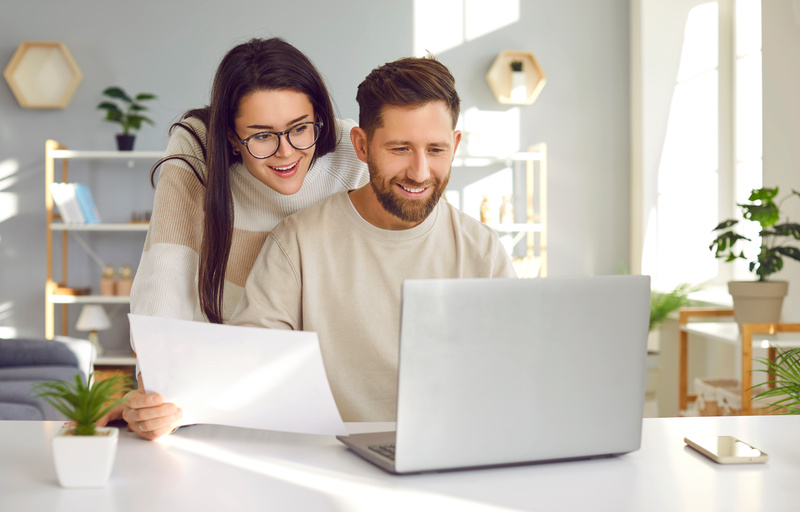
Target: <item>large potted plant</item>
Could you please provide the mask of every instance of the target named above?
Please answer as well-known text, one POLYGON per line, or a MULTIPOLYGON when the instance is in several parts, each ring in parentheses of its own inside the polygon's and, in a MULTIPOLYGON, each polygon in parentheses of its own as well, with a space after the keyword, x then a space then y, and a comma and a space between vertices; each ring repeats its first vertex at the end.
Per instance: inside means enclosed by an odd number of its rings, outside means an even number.
POLYGON ((113 86, 105 89, 102 94, 115 101, 102 101, 97 108, 106 111, 105 121, 121 124, 122 133, 117 135, 117 145, 119 150, 132 150, 136 136, 130 132, 140 130, 142 122, 154 125, 153 121, 141 113, 149 109, 140 102, 157 98, 154 94, 146 93, 140 93, 133 97, 129 96, 123 89, 117 86, 113 86))
POLYGON ((793 191, 776 204, 775 199, 779 192, 779 187, 754 189, 749 198, 749 203, 738 204, 745 219, 759 223, 760 227, 760 248, 756 257, 748 259, 743 250, 736 251, 741 242, 751 240, 732 229, 740 222, 734 218, 721 222, 713 231, 719 233, 709 247, 717 258, 725 258, 728 263, 741 258, 749 262, 749 270, 757 276, 757 281, 732 281, 727 284, 734 303, 734 315, 741 328, 742 323, 766 323, 779 321, 783 302, 788 290, 788 281, 770 281, 769 277, 783 268, 785 257, 800 261, 800 249, 792 244, 792 240, 800 240, 800 224, 782 220, 780 207, 788 199, 795 196, 800 198, 800 192, 793 191))
POLYGON ((115 398, 130 390, 130 378, 120 375, 116 375, 104 380, 96 381, 93 373, 85 383, 81 375, 76 375, 73 382, 50 381, 37 383, 33 388, 34 395, 43 398, 72 422, 72 426, 62 427, 53 439, 52 448, 54 463, 59 482, 64 488, 95 488, 104 486, 110 476, 115 456, 119 429, 112 427, 96 427, 97 422, 119 404, 125 401, 125 397, 115 398))

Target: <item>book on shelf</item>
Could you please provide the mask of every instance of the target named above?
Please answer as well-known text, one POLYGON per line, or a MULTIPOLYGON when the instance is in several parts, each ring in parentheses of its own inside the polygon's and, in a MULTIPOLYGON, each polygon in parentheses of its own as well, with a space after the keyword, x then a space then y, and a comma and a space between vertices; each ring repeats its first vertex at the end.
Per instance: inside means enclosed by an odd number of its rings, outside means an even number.
POLYGON ((90 190, 85 184, 75 183, 56 183, 50 183, 50 191, 57 208, 62 219, 65 224, 87 224, 100 223, 101 219, 90 190))

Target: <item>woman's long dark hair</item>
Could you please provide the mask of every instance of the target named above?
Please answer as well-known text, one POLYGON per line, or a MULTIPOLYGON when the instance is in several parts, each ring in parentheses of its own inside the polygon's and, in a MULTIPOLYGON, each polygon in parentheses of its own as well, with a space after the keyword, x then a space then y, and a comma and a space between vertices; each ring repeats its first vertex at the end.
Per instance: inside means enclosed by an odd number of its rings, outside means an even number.
POLYGON ((300 51, 280 38, 252 39, 231 49, 219 65, 213 84, 210 106, 188 111, 182 118, 196 117, 207 126, 207 146, 188 124, 182 122, 174 123, 169 132, 177 128, 185 129, 200 142, 206 166, 206 182, 188 157, 183 155, 172 155, 156 163, 151 173, 151 182, 154 183, 155 170, 165 161, 172 159, 185 161, 205 187, 204 204, 203 237, 200 256, 198 290, 201 310, 210 322, 223 323, 223 299, 224 279, 232 241, 234 214, 229 172, 230 165, 241 161, 241 155, 233 155, 228 139, 228 133, 234 130, 234 121, 242 98, 253 92, 267 90, 294 90, 307 95, 313 107, 316 118, 324 123, 311 165, 320 157, 334 150, 337 140, 333 107, 324 81, 310 60, 300 51))

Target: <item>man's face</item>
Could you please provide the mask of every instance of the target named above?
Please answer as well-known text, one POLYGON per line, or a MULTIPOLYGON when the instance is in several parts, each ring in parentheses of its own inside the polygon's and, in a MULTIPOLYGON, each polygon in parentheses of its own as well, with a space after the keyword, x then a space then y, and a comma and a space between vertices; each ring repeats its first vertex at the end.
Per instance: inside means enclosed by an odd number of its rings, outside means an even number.
POLYGON ((462 134, 453 130, 451 114, 443 101, 434 101, 417 108, 385 107, 382 111, 383 126, 376 129, 368 146, 366 158, 370 174, 370 184, 384 212, 382 216, 391 229, 406 229, 421 223, 431 213, 447 186, 454 155, 462 134))

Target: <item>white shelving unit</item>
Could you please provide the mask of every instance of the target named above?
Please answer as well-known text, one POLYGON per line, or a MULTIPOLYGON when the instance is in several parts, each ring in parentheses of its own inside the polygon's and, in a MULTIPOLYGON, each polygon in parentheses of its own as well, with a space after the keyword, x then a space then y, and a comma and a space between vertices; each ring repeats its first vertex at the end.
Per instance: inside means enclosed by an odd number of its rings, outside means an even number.
POLYGON ((457 157, 453 163, 454 173, 459 169, 490 169, 502 164, 512 168, 519 163, 524 164, 525 184, 525 222, 505 224, 492 223, 488 224, 501 235, 509 234, 514 235, 509 245, 512 249, 525 238, 526 244, 525 256, 511 258, 519 277, 545 277, 547 273, 547 151, 545 142, 530 146, 526 151, 514 153, 505 158, 467 157, 457 157))
MULTIPOLYGON (((67 308, 74 304, 100 304, 121 305, 128 304, 131 299, 127 296, 107 296, 91 294, 70 294, 68 247, 68 238, 70 234, 112 232, 129 233, 147 233, 148 223, 64 224, 54 209, 54 203, 50 191, 50 184, 56 181, 56 161, 61 160, 60 181, 69 182, 69 160, 86 160, 123 161, 128 163, 128 167, 133 167, 137 161, 148 161, 154 163, 163 156, 163 152, 151 151, 96 151, 70 150, 53 140, 48 140, 46 144, 45 173, 46 236, 47 266, 47 274, 45 292, 45 335, 50 340, 57 334, 67 336, 69 331, 67 308), (55 266, 54 233, 62 236, 60 245, 61 271, 57 282, 55 278, 55 266), (62 305, 60 333, 56 333, 56 305, 62 305)), ((115 367, 129 367, 135 365, 135 359, 131 353, 124 354, 105 354, 96 360, 96 365, 115 367)))

